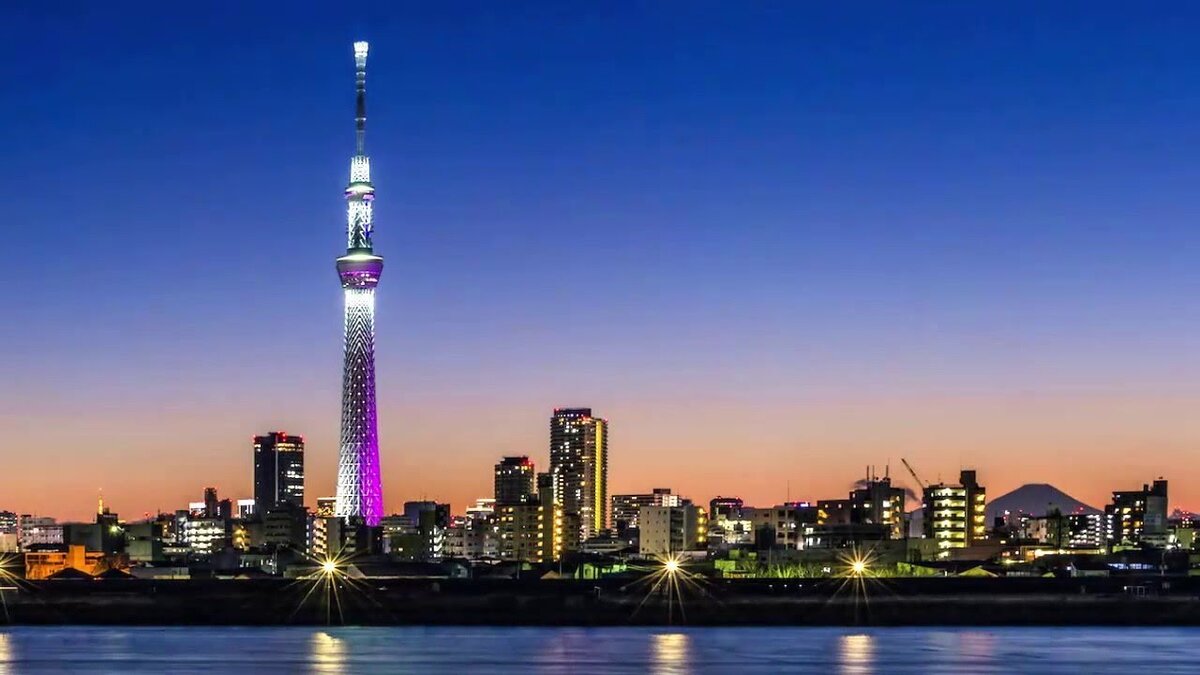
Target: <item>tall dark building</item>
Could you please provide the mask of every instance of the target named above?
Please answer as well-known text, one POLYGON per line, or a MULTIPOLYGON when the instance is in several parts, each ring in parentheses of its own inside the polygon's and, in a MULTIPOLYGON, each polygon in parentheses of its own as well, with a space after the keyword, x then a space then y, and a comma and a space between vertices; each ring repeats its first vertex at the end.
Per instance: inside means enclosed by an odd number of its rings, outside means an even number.
POLYGON ((218 493, 216 487, 208 487, 204 489, 204 514, 206 518, 214 518, 218 517, 219 504, 218 493))
POLYGON ((283 432, 270 432, 266 435, 254 437, 254 496, 256 513, 261 516, 274 507, 284 504, 301 508, 304 503, 304 441, 302 436, 291 436, 283 432))
POLYGON ((550 468, 555 477, 557 494, 565 514, 578 515, 580 522, 580 535, 585 540, 608 526, 608 492, 607 477, 608 455, 608 422, 593 416, 590 408, 556 408, 550 421, 550 468))
POLYGON ((535 489, 535 471, 533 462, 526 456, 503 457, 501 461, 495 465, 494 494, 496 504, 511 504, 522 503, 533 500, 535 489))

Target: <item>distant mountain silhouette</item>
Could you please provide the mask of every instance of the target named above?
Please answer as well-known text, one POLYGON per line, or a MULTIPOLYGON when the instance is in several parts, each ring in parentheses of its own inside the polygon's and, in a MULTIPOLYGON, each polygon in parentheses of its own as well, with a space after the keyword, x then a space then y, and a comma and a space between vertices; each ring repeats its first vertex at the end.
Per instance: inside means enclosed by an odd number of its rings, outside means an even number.
POLYGON ((1100 510, 1079 501, 1049 484, 1026 484, 1010 492, 989 501, 986 507, 986 518, 989 526, 997 516, 1002 515, 1005 511, 1026 513, 1035 516, 1044 515, 1054 509, 1058 509, 1062 514, 1087 513, 1099 513, 1100 510))

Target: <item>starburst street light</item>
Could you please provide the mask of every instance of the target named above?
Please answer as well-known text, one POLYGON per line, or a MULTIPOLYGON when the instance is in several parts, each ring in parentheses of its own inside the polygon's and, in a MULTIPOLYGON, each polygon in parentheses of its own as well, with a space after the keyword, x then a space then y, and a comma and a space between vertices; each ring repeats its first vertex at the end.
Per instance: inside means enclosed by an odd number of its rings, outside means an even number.
POLYGON ((664 563, 664 568, 665 572, 672 575, 679 571, 679 563, 678 559, 674 558, 668 558, 664 563))
POLYGON ((851 571, 854 576, 862 576, 867 570, 867 563, 863 560, 859 559, 857 560, 853 560, 851 564, 851 571))
POLYGON ((322 572, 327 575, 333 575, 337 570, 337 565, 336 561, 332 560, 327 560, 322 563, 321 568, 322 572))

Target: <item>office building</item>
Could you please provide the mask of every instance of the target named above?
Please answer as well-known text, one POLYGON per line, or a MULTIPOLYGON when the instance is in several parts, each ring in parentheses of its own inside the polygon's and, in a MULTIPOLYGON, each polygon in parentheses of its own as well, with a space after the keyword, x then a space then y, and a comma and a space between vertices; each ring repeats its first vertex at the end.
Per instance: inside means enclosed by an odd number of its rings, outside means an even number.
POLYGON ((255 436, 253 440, 254 458, 254 489, 255 511, 261 517, 269 510, 284 504, 302 508, 304 504, 304 440, 302 436, 289 435, 284 432, 273 431, 265 435, 255 436))
POLYGON ((1168 481, 1159 479, 1137 491, 1114 491, 1112 503, 1105 507, 1107 543, 1111 548, 1145 546, 1157 548, 1166 548, 1168 533, 1167 513, 1168 481))
POLYGON ((558 499, 565 513, 578 516, 580 523, 580 538, 585 540, 605 529, 608 522, 608 493, 607 480, 608 458, 608 421, 592 416, 591 408, 562 408, 555 409, 550 420, 550 472, 554 477, 558 499))
POLYGON ((7 511, 0 511, 0 534, 10 534, 17 535, 19 527, 19 517, 15 512, 7 511))
POLYGON ((496 504, 515 504, 530 501, 535 497, 535 473, 534 464, 528 456, 507 456, 494 466, 494 498, 496 504))
POLYGON ((962 470, 958 484, 941 483, 925 486, 923 493, 923 517, 924 538, 934 539, 937 558, 949 558, 953 549, 966 548, 984 540, 986 536, 985 509, 986 503, 986 490, 978 484, 975 470, 962 470))

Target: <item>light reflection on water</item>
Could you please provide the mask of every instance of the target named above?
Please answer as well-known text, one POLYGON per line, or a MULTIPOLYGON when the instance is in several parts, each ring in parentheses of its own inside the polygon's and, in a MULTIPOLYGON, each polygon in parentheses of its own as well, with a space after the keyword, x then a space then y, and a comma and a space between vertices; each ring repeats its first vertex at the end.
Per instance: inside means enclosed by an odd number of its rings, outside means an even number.
POLYGON ((841 646, 841 672, 845 675, 866 675, 873 672, 872 667, 872 636, 868 634, 851 634, 842 636, 840 640, 841 646))
POLYGON ((9 675, 13 672, 9 664, 15 659, 11 649, 10 645, 12 638, 6 633, 0 632, 0 675, 9 675))
POLYGON ((1096 675, 1143 671, 1161 675, 1193 672, 1200 646, 1199 628, 655 628, 329 627, 231 628, 0 627, 0 675, 69 672, 106 673, 377 673, 410 672, 557 674, 593 673, 679 675, 691 673, 839 673, 843 675, 904 674, 1062 673, 1096 675))
POLYGON ((312 673, 338 673, 347 659, 344 640, 337 638, 324 631, 314 632, 311 639, 312 673))
POLYGON ((657 675, 682 675, 688 673, 688 648, 689 636, 685 633, 661 633, 653 635, 653 672, 657 675))

